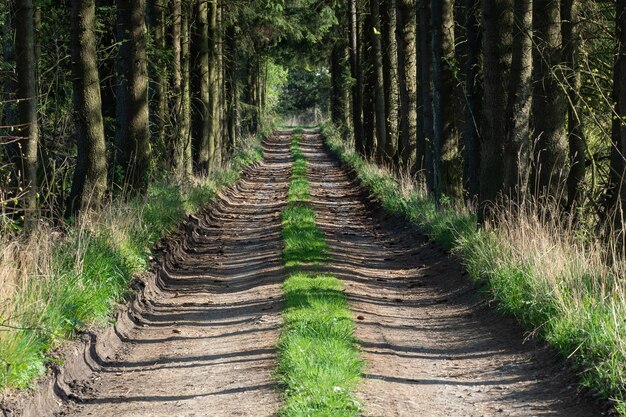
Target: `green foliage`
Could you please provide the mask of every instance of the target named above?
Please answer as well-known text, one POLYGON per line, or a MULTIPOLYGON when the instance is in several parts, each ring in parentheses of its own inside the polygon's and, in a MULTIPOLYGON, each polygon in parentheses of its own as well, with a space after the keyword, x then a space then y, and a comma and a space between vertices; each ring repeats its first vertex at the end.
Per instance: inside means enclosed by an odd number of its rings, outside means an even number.
POLYGON ((315 213, 307 206, 309 185, 306 179, 306 160, 299 149, 299 135, 294 135, 292 150, 295 160, 289 192, 289 206, 282 212, 283 236, 285 242, 284 259, 286 265, 295 269, 283 285, 284 297, 283 329, 278 346, 280 359, 278 367, 279 381, 284 384, 286 398, 281 413, 285 416, 322 416, 335 417, 360 415, 360 406, 353 397, 352 390, 359 380, 363 364, 355 347, 354 326, 342 285, 337 278, 326 275, 317 275, 296 271, 312 264, 319 264, 327 258, 328 249, 323 234, 315 225, 315 213))

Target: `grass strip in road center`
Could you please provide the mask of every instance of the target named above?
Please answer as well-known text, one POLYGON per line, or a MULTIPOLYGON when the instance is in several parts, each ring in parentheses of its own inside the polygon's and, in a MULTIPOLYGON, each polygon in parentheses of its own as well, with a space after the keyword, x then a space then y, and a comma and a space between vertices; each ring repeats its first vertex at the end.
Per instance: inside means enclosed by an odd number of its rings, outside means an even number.
POLYGON ((279 352, 279 378, 285 389, 285 402, 280 414, 284 416, 326 416, 331 417, 356 416, 360 415, 360 406, 353 395, 353 389, 361 375, 362 365, 354 336, 354 325, 340 280, 330 275, 309 273, 306 267, 322 265, 328 258, 328 247, 323 234, 315 225, 315 212, 309 207, 310 187, 306 177, 307 162, 299 146, 301 134, 294 134, 291 148, 294 159, 287 206, 282 213, 283 237, 285 243, 284 263, 293 270, 283 285, 284 298, 283 327, 278 346, 279 352))

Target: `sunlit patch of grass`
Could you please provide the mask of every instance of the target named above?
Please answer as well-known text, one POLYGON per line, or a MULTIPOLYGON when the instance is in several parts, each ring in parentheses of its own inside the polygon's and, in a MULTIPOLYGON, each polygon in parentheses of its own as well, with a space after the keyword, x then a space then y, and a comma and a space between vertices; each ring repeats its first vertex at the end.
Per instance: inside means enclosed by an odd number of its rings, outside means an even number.
POLYGON ((499 310, 516 317, 527 329, 559 350, 563 356, 573 359, 581 371, 582 384, 596 391, 602 399, 613 401, 617 412, 626 417, 626 290, 624 276, 626 261, 603 242, 589 235, 583 239, 571 223, 553 215, 561 210, 554 206, 541 205, 531 201, 512 207, 502 207, 496 214, 495 222, 478 229, 471 207, 436 207, 434 201, 408 178, 396 178, 390 171, 367 162, 343 142, 330 125, 325 125, 323 130, 330 147, 345 163, 354 168, 363 182, 389 211, 403 215, 418 226, 436 242, 460 255, 470 276, 484 287, 498 303, 499 310))
MULTIPOLYGON (((342 283, 336 278, 328 275, 316 275, 303 272, 293 272, 283 285, 284 299, 284 323, 278 346, 279 352, 278 378, 285 388, 285 402, 280 413, 285 416, 326 416, 331 417, 356 416, 360 415, 360 406, 351 392, 360 378, 362 366, 354 336, 354 325, 342 287, 342 283)), ((309 185, 306 179, 306 162, 298 147, 299 136, 295 136, 292 148, 296 163, 302 162, 293 168, 289 194, 289 206, 282 212, 283 236, 285 242, 284 263, 296 270, 315 264, 320 264, 327 259, 328 248, 323 234, 315 225, 315 212, 307 206, 309 185)))
POLYGON ((213 199, 220 188, 234 183, 246 165, 259 161, 262 155, 257 144, 243 149, 230 163, 216 170, 206 178, 197 178, 186 184, 155 183, 150 186, 146 195, 127 201, 115 201, 98 213, 86 213, 63 230, 39 229, 29 236, 20 238, 0 237, 0 390, 28 387, 37 376, 44 373, 49 351, 72 336, 78 330, 110 323, 115 306, 124 300, 134 275, 147 269, 152 246, 160 239, 174 230, 185 215, 199 210, 213 199))

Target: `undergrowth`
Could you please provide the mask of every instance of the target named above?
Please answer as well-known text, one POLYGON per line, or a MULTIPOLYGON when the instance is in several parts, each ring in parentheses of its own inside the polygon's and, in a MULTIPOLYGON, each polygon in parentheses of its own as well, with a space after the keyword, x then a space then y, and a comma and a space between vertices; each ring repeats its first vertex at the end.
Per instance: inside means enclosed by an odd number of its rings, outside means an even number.
POLYGON ((197 178, 185 184, 177 184, 162 182, 152 184, 145 196, 125 202, 115 201, 99 213, 88 213, 62 230, 53 230, 42 226, 28 237, 16 238, 0 237, 0 383, 1 391, 30 386, 35 378, 43 374, 50 360, 49 352, 79 331, 113 322, 113 311, 129 292, 129 285, 135 274, 146 271, 152 247, 160 239, 174 230, 186 214, 198 211, 215 197, 218 190, 235 182, 245 166, 260 160, 262 156, 258 143, 250 141, 226 166, 216 169, 207 178, 197 178))
POLYGON ((367 162, 342 140, 332 125, 325 125, 322 129, 330 148, 342 161, 356 170, 360 179, 390 212, 402 215, 418 226, 435 242, 446 248, 453 250, 461 256, 470 276, 484 287, 498 303, 498 308, 505 313, 513 315, 534 335, 546 341, 560 351, 564 357, 573 359, 580 371, 582 384, 597 392, 602 399, 610 400, 621 415, 626 416, 626 288, 624 280, 626 261, 618 255, 613 256, 612 262, 606 262, 607 246, 592 238, 581 239, 571 223, 553 218, 557 208, 530 203, 512 208, 501 208, 495 225, 489 224, 477 229, 475 215, 470 208, 436 207, 434 201, 407 176, 403 179, 393 175, 391 171, 367 162))
POLYGON ((292 149, 294 161, 288 197, 288 205, 282 214, 284 246, 284 262, 293 271, 283 285, 284 299, 284 324, 279 343, 279 360, 278 373, 280 382, 284 384, 286 397, 282 410, 283 416, 325 416, 330 417, 359 416, 360 406, 353 397, 352 390, 360 377, 362 365, 356 346, 353 322, 341 282, 333 276, 306 272, 307 267, 323 264, 327 259, 328 248, 322 232, 315 225, 315 212, 308 206, 309 194, 309 184, 306 178, 306 159, 299 149, 300 135, 293 136, 292 149))

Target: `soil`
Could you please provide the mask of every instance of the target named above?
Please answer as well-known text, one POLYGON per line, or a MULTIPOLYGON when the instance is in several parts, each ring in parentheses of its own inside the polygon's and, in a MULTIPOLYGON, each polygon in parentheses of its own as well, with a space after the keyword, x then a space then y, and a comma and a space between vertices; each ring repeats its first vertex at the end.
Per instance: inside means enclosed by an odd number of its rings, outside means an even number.
POLYGON ((321 136, 312 134, 301 140, 301 148, 308 159, 312 201, 319 225, 326 235, 333 259, 330 271, 344 282, 356 323, 356 336, 360 341, 366 368, 358 395, 367 416, 542 416, 585 417, 602 415, 600 409, 587 395, 578 391, 576 376, 552 350, 524 340, 525 336, 516 323, 497 314, 466 276, 458 259, 433 245, 405 220, 385 213, 378 202, 371 198, 353 173, 343 167, 324 146, 321 136))
MULTIPOLYGON (((290 134, 278 132, 264 142, 265 161, 248 169, 237 184, 227 190, 205 211, 186 220, 177 233, 161 242, 153 274, 138 282, 140 292, 116 325, 103 334, 85 336, 83 348, 75 347, 70 358, 36 399, 23 401, 8 415, 129 417, 142 416, 274 416, 281 405, 281 393, 275 383, 276 345, 280 326, 281 284, 285 277, 281 256, 282 247, 280 213, 285 204, 292 159, 289 152, 290 134)), ((325 147, 319 134, 308 132, 300 143, 308 161, 312 205, 329 244, 332 258, 328 270, 343 281, 356 322, 356 331, 366 368, 357 395, 366 416, 552 416, 575 417, 604 415, 588 394, 579 391, 576 374, 551 350, 528 340, 516 322, 501 317, 466 276, 459 260, 432 244, 405 220, 385 213, 359 182, 325 147)))
POLYGON ((266 141, 265 162, 250 169, 237 184, 226 192, 205 212, 191 217, 179 233, 165 241, 157 274, 160 291, 148 300, 146 308, 136 314, 136 326, 122 338, 126 341, 113 360, 105 361, 88 380, 72 384, 67 406, 56 415, 112 417, 133 416, 274 416, 280 404, 280 396, 274 382, 275 348, 280 320, 281 283, 283 279, 280 213, 285 202, 290 173, 289 136, 277 136, 266 141))

